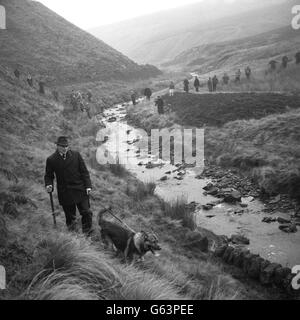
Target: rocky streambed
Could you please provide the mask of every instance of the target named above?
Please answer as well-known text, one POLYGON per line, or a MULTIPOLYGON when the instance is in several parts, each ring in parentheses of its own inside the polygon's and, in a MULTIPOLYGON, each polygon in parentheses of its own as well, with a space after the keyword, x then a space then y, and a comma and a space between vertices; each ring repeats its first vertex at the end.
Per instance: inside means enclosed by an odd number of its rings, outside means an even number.
POLYGON ((223 237, 225 242, 239 248, 249 249, 253 254, 258 254, 263 258, 286 267, 292 267, 300 263, 300 220, 296 217, 293 203, 288 199, 282 196, 278 196, 263 202, 258 199, 261 192, 252 182, 249 178, 240 176, 234 171, 207 164, 203 171, 190 165, 179 164, 173 165, 169 161, 164 161, 159 158, 159 148, 151 150, 151 154, 148 154, 148 146, 143 139, 145 135, 144 130, 135 128, 127 124, 124 120, 126 113, 126 105, 117 105, 105 111, 103 121, 106 127, 99 130, 97 137, 99 144, 97 155, 98 162, 106 163, 118 158, 120 163, 133 173, 143 182, 155 182, 156 186, 155 193, 166 201, 176 201, 183 198, 194 210, 197 224, 223 237))

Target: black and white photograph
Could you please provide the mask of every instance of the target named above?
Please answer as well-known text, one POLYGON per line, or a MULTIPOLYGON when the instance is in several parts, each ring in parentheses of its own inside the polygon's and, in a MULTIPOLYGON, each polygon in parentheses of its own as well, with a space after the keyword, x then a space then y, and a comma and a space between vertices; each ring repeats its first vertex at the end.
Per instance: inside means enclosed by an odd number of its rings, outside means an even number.
POLYGON ((300 300, 300 0, 0 0, 0 301, 63 300, 91 300, 104 302, 97 315, 113 319, 170 316, 200 318, 201 302, 208 300, 289 300, 300 300))

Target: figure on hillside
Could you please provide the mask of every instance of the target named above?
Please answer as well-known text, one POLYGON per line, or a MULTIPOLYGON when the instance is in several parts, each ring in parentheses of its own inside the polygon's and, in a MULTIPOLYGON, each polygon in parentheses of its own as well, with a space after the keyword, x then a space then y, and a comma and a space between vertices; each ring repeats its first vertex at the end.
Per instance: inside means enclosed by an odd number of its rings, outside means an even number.
POLYGON ((241 79, 241 71, 239 68, 236 72, 235 77, 235 83, 240 83, 241 79))
POLYGON ((15 77, 19 79, 20 75, 20 73, 18 69, 15 69, 14 72, 15 77))
POLYGON ((281 67, 282 69, 286 69, 288 65, 289 60, 287 56, 283 56, 282 59, 281 67))
POLYGON ((73 111, 76 111, 77 109, 77 102, 76 95, 73 89, 70 96, 70 101, 73 108, 73 111))
POLYGON ((207 83, 208 88, 209 92, 212 92, 213 90, 212 78, 210 76, 209 79, 207 83))
POLYGON ((199 92, 200 82, 197 76, 195 78, 194 85, 196 92, 199 92))
POLYGON ((219 82, 219 81, 216 75, 215 74, 212 80, 212 83, 213 91, 214 93, 217 89, 217 86, 219 82))
POLYGON ((187 93, 189 93, 189 83, 188 79, 184 79, 183 83, 184 85, 184 91, 187 93))
POLYGON ((89 90, 86 94, 88 101, 88 102, 92 102, 92 94, 89 90))
POLYGON ((45 94, 45 83, 43 81, 39 81, 39 93, 41 94, 45 94))
POLYGON ((225 72, 222 79, 223 80, 223 84, 226 85, 229 83, 229 77, 227 73, 225 72))
POLYGON ((173 82, 172 80, 169 86, 169 96, 174 96, 174 92, 175 86, 173 82))
POLYGON ((33 87, 33 81, 32 77, 28 72, 27 78, 27 82, 30 87, 33 87))
POLYGON ((135 92, 132 91, 131 98, 132 104, 134 105, 138 104, 136 102, 136 96, 135 92))
POLYGON ((152 95, 152 92, 150 88, 145 88, 144 92, 144 96, 146 96, 147 100, 151 101, 150 100, 152 95))
POLYGON ((52 193, 54 189, 54 178, 56 178, 58 200, 64 211, 66 219, 66 224, 69 231, 73 231, 76 230, 76 206, 82 218, 82 230, 84 234, 89 235, 92 230, 92 214, 89 203, 89 197, 92 187, 89 173, 83 160, 79 152, 70 150, 67 137, 62 136, 57 139, 56 146, 57 146, 56 150, 46 161, 46 166, 44 179, 47 192, 52 193))
POLYGON ((163 100, 159 95, 155 101, 155 105, 157 106, 158 114, 164 114, 164 102, 163 100))
POLYGON ((56 102, 57 101, 58 103, 59 99, 59 94, 57 90, 53 90, 52 93, 53 96, 56 102))
POLYGON ((275 71, 276 70, 276 66, 278 62, 274 60, 272 60, 269 62, 270 68, 271 71, 275 71))
POLYGON ((300 64, 300 51, 295 54, 296 64, 300 64))
POLYGON ((250 80, 251 74, 252 72, 250 67, 248 65, 246 69, 245 67, 245 73, 247 80, 250 80))

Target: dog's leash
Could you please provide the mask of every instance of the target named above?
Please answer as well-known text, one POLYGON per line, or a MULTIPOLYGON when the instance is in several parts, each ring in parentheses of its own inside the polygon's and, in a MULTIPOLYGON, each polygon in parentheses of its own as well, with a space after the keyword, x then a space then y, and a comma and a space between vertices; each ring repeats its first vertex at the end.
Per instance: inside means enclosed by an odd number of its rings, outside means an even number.
POLYGON ((105 207, 104 206, 100 204, 100 205, 105 211, 103 212, 109 212, 112 216, 126 227, 127 227, 127 229, 134 233, 136 233, 136 231, 135 231, 130 227, 123 221, 115 215, 112 211, 110 207, 109 208, 105 207))

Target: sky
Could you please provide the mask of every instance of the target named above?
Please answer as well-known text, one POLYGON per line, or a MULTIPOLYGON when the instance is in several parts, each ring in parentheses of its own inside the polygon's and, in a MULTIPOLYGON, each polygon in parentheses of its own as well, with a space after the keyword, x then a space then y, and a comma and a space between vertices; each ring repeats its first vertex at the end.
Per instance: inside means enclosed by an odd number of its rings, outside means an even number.
MULTIPOLYGON (((37 0, 63 17, 81 28, 86 30, 90 28, 108 24, 158 11, 182 6, 203 1, 210 1, 208 0, 86 0, 82 1, 76 0, 37 0)), ((229 2, 233 0, 225 0, 229 2)))

